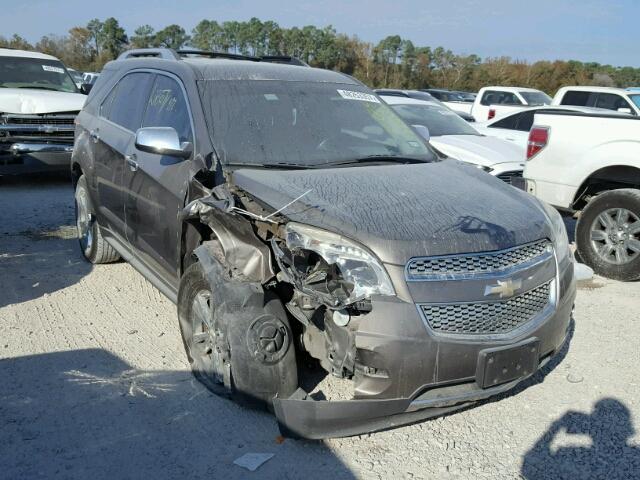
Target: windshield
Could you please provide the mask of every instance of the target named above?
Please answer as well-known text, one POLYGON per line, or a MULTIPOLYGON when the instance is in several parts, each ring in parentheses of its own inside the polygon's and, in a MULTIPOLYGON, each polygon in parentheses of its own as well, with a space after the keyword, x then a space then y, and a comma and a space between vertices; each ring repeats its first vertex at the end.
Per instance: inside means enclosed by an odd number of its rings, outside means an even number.
POLYGON ((629 97, 635 105, 636 107, 640 108, 640 94, 635 94, 633 95, 629 95, 629 97))
POLYGON ((551 105, 552 99, 548 95, 542 92, 520 91, 519 94, 524 98, 528 105, 551 105))
POLYGON ((435 137, 445 135, 481 135, 457 114, 448 108, 432 103, 428 104, 395 104, 391 106, 400 116, 404 120, 411 125, 422 125, 428 128, 431 137, 435 137))
POLYGON ((429 161, 437 160, 436 155, 416 133, 365 87, 342 84, 254 80, 208 80, 199 84, 217 152, 224 164, 321 166, 325 164, 346 162, 371 157, 393 157, 429 161))
POLYGON ((0 57, 0 87, 13 88, 28 88, 52 90, 66 92, 77 92, 77 87, 61 62, 56 60, 52 60, 35 58, 15 57, 0 57))

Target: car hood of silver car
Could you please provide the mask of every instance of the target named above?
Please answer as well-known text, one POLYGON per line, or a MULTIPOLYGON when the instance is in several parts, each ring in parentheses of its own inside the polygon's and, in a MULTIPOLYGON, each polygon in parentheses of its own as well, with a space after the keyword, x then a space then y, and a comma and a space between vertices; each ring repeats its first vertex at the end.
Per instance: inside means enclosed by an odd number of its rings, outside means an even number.
POLYGON ((241 168, 232 173, 232 182, 275 212, 302 195, 300 199, 283 209, 281 213, 292 221, 307 224, 346 236, 366 246, 385 263, 403 265, 412 257, 501 250, 552 236, 549 221, 537 200, 472 166, 451 159, 440 162, 411 164, 362 165, 351 167, 296 170, 284 170, 241 168))

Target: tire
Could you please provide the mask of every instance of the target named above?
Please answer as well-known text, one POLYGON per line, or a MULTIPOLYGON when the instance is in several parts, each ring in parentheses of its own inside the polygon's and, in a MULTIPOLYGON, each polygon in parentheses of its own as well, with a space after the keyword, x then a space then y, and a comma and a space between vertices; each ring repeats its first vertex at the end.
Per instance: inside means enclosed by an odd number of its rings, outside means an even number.
POLYGON ((95 215, 88 192, 86 179, 84 175, 81 175, 77 182, 74 197, 77 231, 81 251, 86 260, 93 264, 111 263, 119 260, 120 256, 112 246, 108 244, 101 234, 101 230, 95 215))
POLYGON ((576 244, 579 255, 597 274, 609 278, 622 281, 632 281, 640 279, 640 190, 632 189, 617 189, 600 194, 587 204, 580 215, 576 227, 576 244))
POLYGON ((238 310, 229 311, 230 305, 225 305, 225 325, 213 325, 214 311, 220 307, 213 303, 223 301, 214 292, 198 261, 187 268, 182 277, 178 294, 178 319, 185 351, 194 376, 206 387, 214 393, 231 398, 247 406, 271 409, 274 396, 289 397, 297 389, 297 370, 292 336, 286 315, 279 299, 275 298, 265 298, 258 304, 237 306, 238 310), (274 325, 281 329, 280 340, 287 344, 266 361, 254 353, 256 346, 250 342, 261 327, 268 329, 274 325))

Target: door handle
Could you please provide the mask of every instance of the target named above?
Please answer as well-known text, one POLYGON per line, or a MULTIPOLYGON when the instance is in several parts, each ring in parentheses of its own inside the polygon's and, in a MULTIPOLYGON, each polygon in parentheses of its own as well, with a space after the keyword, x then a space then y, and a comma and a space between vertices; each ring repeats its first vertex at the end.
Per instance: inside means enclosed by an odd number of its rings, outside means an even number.
POLYGON ((136 160, 136 158, 137 158, 135 154, 131 154, 129 155, 125 155, 125 159, 131 171, 137 171, 139 167, 139 165, 136 160))
POLYGON ((98 143, 98 142, 100 138, 97 128, 96 130, 91 130, 89 134, 90 136, 90 137, 94 143, 98 143))

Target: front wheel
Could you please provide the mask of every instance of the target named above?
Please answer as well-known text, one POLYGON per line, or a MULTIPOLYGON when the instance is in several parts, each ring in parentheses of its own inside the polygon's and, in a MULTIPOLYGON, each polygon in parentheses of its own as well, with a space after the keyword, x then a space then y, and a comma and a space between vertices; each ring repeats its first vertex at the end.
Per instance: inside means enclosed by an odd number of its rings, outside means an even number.
MULTIPOLYGON (((188 360, 195 377, 214 393, 230 396, 239 401, 251 405, 265 405, 270 409, 272 399, 277 396, 287 398, 297 389, 297 368, 291 331, 286 314, 279 299, 256 294, 256 290, 239 282, 224 286, 224 280, 217 283, 216 290, 223 288, 226 292, 214 291, 200 263, 196 262, 186 269, 181 279, 178 296, 178 314, 180 329, 188 360)), ((215 277, 223 277, 222 269, 216 271, 215 277)))
POLYGON ((596 273, 605 277, 623 281, 631 281, 640 279, 640 190, 632 189, 620 189, 606 192, 599 195, 587 204, 581 214, 576 226, 576 242, 578 252, 587 265, 593 268, 596 273))

